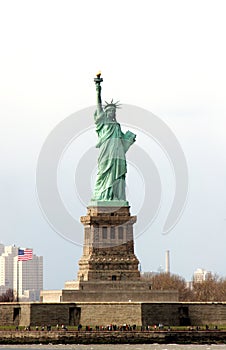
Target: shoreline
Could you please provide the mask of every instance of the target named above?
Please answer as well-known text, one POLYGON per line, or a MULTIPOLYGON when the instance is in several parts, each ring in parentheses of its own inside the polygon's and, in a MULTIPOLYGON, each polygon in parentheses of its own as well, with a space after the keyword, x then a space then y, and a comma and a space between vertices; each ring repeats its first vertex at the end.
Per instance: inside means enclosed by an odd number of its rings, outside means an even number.
POLYGON ((96 331, 61 331, 0 331, 0 345, 12 345, 43 344, 50 344, 54 345, 61 344, 85 344, 83 345, 92 344, 151 344, 155 343, 160 344, 226 344, 226 331, 217 330, 211 330, 171 331, 96 331))

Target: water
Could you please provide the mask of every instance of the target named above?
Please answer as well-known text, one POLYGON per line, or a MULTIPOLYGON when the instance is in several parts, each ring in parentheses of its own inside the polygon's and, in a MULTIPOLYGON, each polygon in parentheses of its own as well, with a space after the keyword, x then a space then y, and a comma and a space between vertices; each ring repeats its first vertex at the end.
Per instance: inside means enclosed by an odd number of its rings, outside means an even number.
POLYGON ((0 350, 13 350, 17 349, 30 350, 226 350, 226 344, 218 345, 183 345, 169 344, 161 345, 157 344, 131 345, 127 344, 119 345, 113 345, 108 344, 104 345, 28 345, 20 345, 10 346, 0 345, 0 350))

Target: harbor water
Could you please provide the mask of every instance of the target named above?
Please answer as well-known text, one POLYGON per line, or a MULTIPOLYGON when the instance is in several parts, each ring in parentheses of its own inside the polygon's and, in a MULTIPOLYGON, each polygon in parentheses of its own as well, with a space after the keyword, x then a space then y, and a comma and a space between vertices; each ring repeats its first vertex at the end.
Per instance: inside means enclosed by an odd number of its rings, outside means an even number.
POLYGON ((226 350, 226 344, 218 345, 213 344, 213 345, 192 345, 163 344, 154 344, 132 345, 127 344, 117 345, 104 344, 98 345, 65 345, 61 344, 57 345, 43 345, 18 345, 12 346, 0 345, 0 350, 13 350, 17 349, 30 350, 84 350, 226 350))

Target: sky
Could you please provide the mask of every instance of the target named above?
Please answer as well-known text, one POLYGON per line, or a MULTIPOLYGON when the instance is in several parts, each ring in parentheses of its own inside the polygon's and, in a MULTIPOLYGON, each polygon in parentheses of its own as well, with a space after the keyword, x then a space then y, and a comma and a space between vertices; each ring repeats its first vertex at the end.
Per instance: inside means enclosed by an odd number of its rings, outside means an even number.
MULTIPOLYGON (((170 208, 175 188, 175 180, 170 162, 159 145, 145 134, 145 130, 152 127, 148 119, 138 134, 136 145, 146 152, 158 170, 162 185, 161 206, 151 225, 140 236, 135 238, 135 249, 143 271, 158 271, 165 265, 165 250, 170 250, 171 271, 190 280, 195 269, 202 268, 226 277, 225 249, 226 239, 226 140, 225 136, 226 122, 226 55, 225 38, 226 26, 225 15, 226 5, 224 1, 145 0, 103 1, 22 0, 18 1, 8 0, 0 3, 0 204, 0 242, 6 245, 14 244, 20 247, 32 247, 35 254, 44 256, 44 289, 62 289, 65 281, 76 279, 79 258, 82 254, 82 246, 56 231, 46 218, 40 205, 36 185, 36 170, 41 151, 53 130, 70 116, 94 105, 96 100, 93 78, 100 69, 103 77, 103 98, 108 101, 113 97, 123 104, 136 106, 151 112, 167 125, 178 141, 184 154, 188 170, 189 189, 185 208, 177 224, 167 234, 163 234, 163 226, 170 208)), ((66 208, 79 223, 79 216, 86 214, 86 205, 79 197, 72 180, 89 147, 94 147, 96 140, 95 130, 91 127, 73 140, 62 155, 58 170, 59 191, 66 208)), ((127 191, 130 201, 131 213, 142 219, 141 207, 145 192, 145 174, 131 164, 128 169, 127 191)), ((87 188, 94 183, 96 167, 91 172, 87 188)), ((81 186, 87 186, 80 175, 79 179, 81 186)), ((148 205, 144 211, 148 214, 148 205)))

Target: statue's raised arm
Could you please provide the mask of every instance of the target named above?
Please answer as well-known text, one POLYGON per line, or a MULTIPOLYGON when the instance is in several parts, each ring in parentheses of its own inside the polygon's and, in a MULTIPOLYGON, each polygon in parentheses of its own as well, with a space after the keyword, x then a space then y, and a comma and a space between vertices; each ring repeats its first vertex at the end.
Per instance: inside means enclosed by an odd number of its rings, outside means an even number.
POLYGON ((101 91, 101 82, 103 82, 103 78, 101 78, 101 74, 99 71, 96 76, 96 78, 94 78, 95 86, 96 84, 97 100, 97 113, 100 114, 103 110, 102 106, 101 91))

